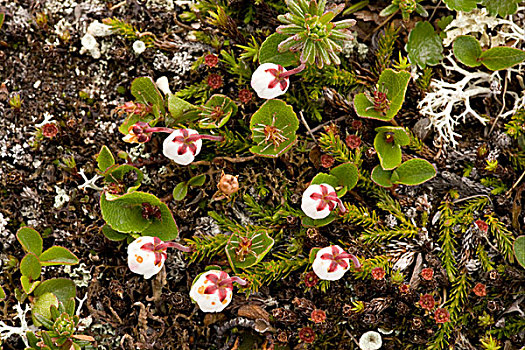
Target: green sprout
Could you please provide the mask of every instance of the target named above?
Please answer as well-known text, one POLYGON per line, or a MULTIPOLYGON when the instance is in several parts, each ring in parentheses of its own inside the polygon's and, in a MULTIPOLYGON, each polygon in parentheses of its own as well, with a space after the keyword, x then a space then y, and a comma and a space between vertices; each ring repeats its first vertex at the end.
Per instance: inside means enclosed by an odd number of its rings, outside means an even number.
POLYGON ((290 37, 280 43, 277 50, 282 53, 289 50, 293 52, 301 51, 300 60, 302 63, 315 64, 320 68, 331 63, 340 64, 340 60, 336 53, 342 51, 341 45, 343 41, 348 41, 353 40, 353 37, 346 28, 352 27, 357 21, 349 19, 331 23, 333 18, 343 11, 345 5, 341 4, 325 10, 327 0, 286 0, 286 4, 290 12, 283 15, 279 15, 278 18, 284 25, 279 26, 276 31, 280 34, 289 35, 290 37))
POLYGON ((410 15, 414 12, 416 12, 423 17, 428 17, 428 13, 423 6, 418 3, 422 0, 392 0, 391 4, 381 11, 380 16, 388 16, 393 14, 397 12, 397 11, 401 11, 402 17, 404 21, 409 21, 410 15))

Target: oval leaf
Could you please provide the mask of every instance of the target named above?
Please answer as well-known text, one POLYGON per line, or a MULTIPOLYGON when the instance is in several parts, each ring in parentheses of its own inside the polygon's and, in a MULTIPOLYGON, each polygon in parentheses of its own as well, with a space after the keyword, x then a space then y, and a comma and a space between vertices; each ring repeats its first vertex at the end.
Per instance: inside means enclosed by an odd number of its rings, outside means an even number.
POLYGON ((436 175, 436 170, 434 166, 425 160, 416 158, 407 161, 403 163, 394 171, 399 178, 394 182, 397 183, 407 185, 418 185, 431 179, 436 175))
POLYGON ((17 231, 16 235, 17 239, 23 247, 24 251, 32 253, 38 256, 42 253, 43 247, 43 241, 41 235, 37 231, 32 228, 28 227, 23 227, 17 231))
POLYGON ((36 255, 32 253, 28 253, 22 260, 20 264, 20 270, 23 276, 29 277, 29 280, 35 280, 39 278, 41 273, 41 268, 42 266, 39 259, 36 255))
POLYGON ((259 230, 250 233, 245 237, 251 241, 251 247, 247 248, 244 253, 240 253, 240 247, 243 241, 243 236, 237 234, 233 234, 230 239, 225 248, 226 253, 229 262, 233 270, 236 272, 238 268, 244 269, 254 265, 261 261, 268 252, 270 251, 274 244, 274 240, 268 234, 267 230, 259 230))
POLYGON ((203 186, 206 180, 206 174, 201 174, 193 177, 188 181, 188 185, 195 187, 198 187, 203 186))
POLYGON ((153 80, 149 77, 140 77, 133 80, 131 87, 131 92, 133 96, 137 99, 137 101, 145 105, 152 104, 154 114, 157 119, 160 115, 165 113, 164 105, 164 101, 162 96, 153 80))
POLYGON ((53 326, 53 322, 51 320, 51 313, 50 309, 52 305, 58 307, 59 303, 58 298, 54 294, 50 292, 46 292, 36 298, 31 310, 32 310, 33 323, 38 327, 43 324, 51 330, 53 326))
POLYGON ((444 2, 449 9, 459 11, 469 12, 476 8, 478 2, 479 4, 480 0, 444 0, 444 2))
POLYGON ((74 298, 76 295, 76 288, 74 283, 72 280, 64 278, 56 278, 54 279, 50 279, 43 282, 35 289, 34 294, 37 297, 39 297, 46 293, 53 293, 57 298, 59 302, 66 303, 70 298, 74 298))
POLYGON ((112 241, 121 241, 128 237, 128 235, 117 231, 113 229, 108 225, 107 224, 102 227, 102 232, 106 238, 112 241))
POLYGON ((115 160, 111 152, 108 147, 104 145, 101 149, 99 153, 96 158, 99 170, 102 172, 104 172, 109 168, 115 164, 115 160))
POLYGON ((173 192, 173 196, 174 200, 178 201, 182 200, 186 197, 188 189, 188 186, 186 182, 182 182, 178 184, 177 184, 174 189, 173 192))
POLYGON ((267 63, 271 63, 278 64, 284 67, 286 67, 298 64, 298 59, 297 54, 293 53, 289 51, 282 53, 278 52, 278 46, 282 41, 286 40, 289 36, 282 34, 275 33, 266 38, 266 39, 261 46, 259 53, 259 64, 267 63))
POLYGON ((392 175, 392 171, 382 169, 380 165, 374 167, 371 174, 371 178, 374 182, 380 186, 384 187, 389 188, 393 186, 393 184, 391 180, 392 175))
POLYGON ((411 62, 416 64, 423 69, 428 65, 437 65, 443 58, 443 48, 442 41, 439 35, 435 33, 432 23, 420 21, 416 25, 414 29, 410 32, 406 48, 409 54, 409 58, 411 62))
POLYGON ((385 133, 380 132, 376 136, 374 140, 374 147, 380 160, 381 166, 384 170, 391 170, 397 167, 401 164, 402 160, 402 152, 400 146, 394 142, 388 143, 385 139, 385 133))
POLYGON ((525 60, 525 51, 519 49, 507 47, 494 47, 483 52, 480 56, 481 63, 486 67, 491 70, 495 71, 509 68, 522 62, 525 60))
POLYGON ((482 51, 479 41, 475 38, 471 36, 464 35, 458 37, 454 42, 453 47, 453 51, 456 58, 458 60, 462 63, 470 67, 476 67, 482 65, 479 59, 482 51))
POLYGON ((514 242, 514 253, 517 261, 524 269, 525 267, 525 236, 521 235, 523 236, 518 236, 514 242))
POLYGON ((482 5, 486 7, 487 11, 493 16, 498 15, 502 17, 512 14, 516 13, 518 9, 518 4, 521 0, 483 0, 482 5))
POLYGON ((74 265, 79 263, 79 259, 70 251, 66 248, 57 246, 53 246, 45 251, 40 255, 40 260, 43 266, 62 265, 74 265))
POLYGON ((346 163, 338 166, 334 168, 329 173, 337 178, 338 185, 345 186, 347 190, 351 190, 356 185, 358 181, 359 173, 357 168, 355 164, 351 163, 346 163))

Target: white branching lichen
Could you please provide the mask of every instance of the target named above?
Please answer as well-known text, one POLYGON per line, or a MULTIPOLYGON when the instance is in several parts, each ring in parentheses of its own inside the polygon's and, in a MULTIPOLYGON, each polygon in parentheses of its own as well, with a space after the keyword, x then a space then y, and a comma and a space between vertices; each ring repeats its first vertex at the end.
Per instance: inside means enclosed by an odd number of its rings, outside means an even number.
POLYGON ((6 324, 2 321, 0 321, 0 339, 6 340, 13 335, 17 335, 21 337, 26 347, 29 346, 26 335, 26 332, 30 331, 34 331, 37 329, 33 326, 28 326, 26 319, 26 314, 31 311, 31 307, 26 304, 22 310, 22 304, 18 303, 12 308, 18 313, 13 319, 20 319, 20 326, 10 326, 6 324))

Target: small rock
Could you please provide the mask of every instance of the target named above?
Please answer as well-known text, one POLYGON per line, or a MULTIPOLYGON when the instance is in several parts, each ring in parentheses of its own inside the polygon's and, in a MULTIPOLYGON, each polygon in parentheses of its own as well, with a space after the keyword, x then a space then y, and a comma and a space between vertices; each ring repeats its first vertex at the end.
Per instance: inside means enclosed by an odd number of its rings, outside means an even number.
POLYGON ((412 130, 417 137, 423 141, 429 137, 433 130, 429 127, 431 123, 429 118, 422 118, 417 121, 412 130))

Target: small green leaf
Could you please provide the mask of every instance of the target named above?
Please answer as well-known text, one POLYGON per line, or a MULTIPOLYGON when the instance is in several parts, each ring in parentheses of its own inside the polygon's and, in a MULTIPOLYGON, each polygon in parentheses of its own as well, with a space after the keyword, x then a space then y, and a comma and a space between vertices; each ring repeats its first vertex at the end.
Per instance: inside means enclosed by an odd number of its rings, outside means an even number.
POLYGON ((42 266, 39 259, 36 255, 32 253, 28 253, 22 260, 20 264, 20 270, 23 276, 27 277, 31 280, 35 280, 39 278, 41 273, 41 268, 42 266))
POLYGON ((32 253, 38 256, 42 253, 43 247, 43 242, 42 238, 38 232, 32 228, 28 227, 23 227, 17 231, 16 235, 17 239, 23 247, 24 251, 32 253))
POLYGON ((219 128, 223 126, 227 123, 229 119, 237 113, 238 108, 234 101, 228 97, 224 95, 219 94, 215 94, 208 100, 202 109, 200 114, 199 127, 207 129, 215 128, 219 128))
POLYGON ((393 185, 392 180, 391 182, 392 171, 388 170, 381 169, 381 165, 377 165, 372 171, 371 175, 371 179, 377 184, 380 186, 388 188, 392 187, 393 185))
POLYGON ((103 219, 115 230, 124 233, 128 233, 137 232, 147 236, 156 236, 165 241, 174 240, 178 235, 178 229, 172 214, 167 205, 155 196, 151 194, 139 191, 135 191, 118 197, 112 195, 105 192, 101 196, 100 203, 103 219), (146 219, 142 216, 142 208, 143 202, 158 207, 161 213, 161 221, 154 217, 146 219))
POLYGON ((37 286, 42 282, 40 281, 30 281, 30 279, 26 276, 21 276, 20 279, 23 291, 27 294, 28 294, 32 293, 37 286))
POLYGON ((162 96, 153 80, 149 77, 141 77, 134 79, 131 85, 131 91, 132 95, 136 98, 138 102, 147 105, 152 104, 154 114, 156 118, 158 118, 165 113, 164 105, 164 101, 162 96))
POLYGON ((449 9, 458 11, 469 12, 476 8, 478 2, 479 4, 480 0, 444 0, 444 2, 449 9))
POLYGON ((297 140, 296 131, 300 125, 297 117, 291 106, 280 100, 276 99, 271 99, 264 103, 252 116, 250 121, 250 125, 253 141, 257 144, 249 148, 251 152, 259 156, 276 158, 290 149, 297 140))
POLYGON ((525 51, 519 49, 507 47, 494 47, 483 52, 480 56, 481 63, 486 67, 491 70, 495 71, 509 68, 522 62, 525 60, 525 51))
POLYGON ((41 262, 43 266, 64 265, 74 265, 79 263, 79 259, 72 252, 67 249, 63 247, 57 246, 52 246, 52 247, 43 252, 39 257, 41 262))
POLYGON ((196 110, 195 106, 176 96, 172 94, 168 96, 168 109, 170 113, 174 123, 179 123, 186 120, 185 116, 188 112, 196 110))
POLYGON ((32 310, 33 323, 38 327, 42 325, 49 329, 53 329, 53 323, 51 320, 51 313, 50 308, 52 305, 57 306, 59 305, 59 301, 56 295, 50 292, 44 292, 46 293, 39 294, 35 300, 31 310, 32 310))
POLYGON ((301 222, 302 226, 305 227, 322 227, 327 225, 334 221, 336 217, 334 213, 332 212, 326 218, 322 219, 313 219, 309 217, 305 216, 302 217, 301 222))
POLYGON ((105 172, 107 169, 115 164, 115 160, 111 152, 108 147, 104 145, 97 156, 97 161, 98 167, 101 172, 105 172))
POLYGON ((410 32, 406 48, 409 54, 410 61, 417 64, 422 69, 426 67, 426 65, 437 65, 443 58, 443 48, 442 41, 438 34, 436 34, 431 23, 421 21, 416 24, 414 29, 410 32))
POLYGON ((5 18, 5 13, 0 13, 0 30, 4 22, 5 18))
POLYGON ((394 172, 399 178, 392 182, 407 185, 418 185, 431 179, 436 175, 436 170, 434 166, 424 159, 420 159, 416 158, 407 161, 401 164, 394 172))
POLYGON ((188 185, 194 187, 198 187, 203 186, 206 180, 206 174, 201 174, 193 177, 188 180, 188 185))
POLYGON ((330 172, 330 174, 336 177, 338 182, 338 185, 346 187, 346 190, 351 190, 357 184, 359 176, 359 172, 355 164, 351 163, 345 163, 333 168, 330 172))
POLYGON ((402 152, 400 146, 394 142, 387 143, 386 138, 386 134, 383 132, 379 132, 376 136, 374 140, 374 147, 380 160, 381 166, 385 170, 391 170, 395 168, 401 164, 402 158, 402 152))
POLYGON ((338 178, 335 174, 331 175, 333 174, 318 173, 312 180, 310 184, 313 185, 327 184, 335 188, 339 186, 339 180, 338 178))
POLYGON ((268 63, 272 63, 280 65, 286 67, 298 64, 299 61, 296 53, 289 51, 282 53, 278 51, 278 45, 284 40, 288 39, 288 36, 283 34, 274 33, 267 38, 266 39, 261 46, 259 52, 259 64, 268 63))
POLYGON ((399 11, 399 6, 392 4, 390 4, 380 12, 379 16, 384 17, 388 16, 395 13, 395 12, 399 11))
POLYGON ((514 253, 517 261, 524 269, 525 267, 525 236, 523 235, 518 237, 517 237, 515 241, 514 242, 514 253))
POLYGON ((115 184, 117 188, 122 187, 122 194, 126 193, 130 193, 138 189, 140 186, 144 177, 143 172, 139 169, 129 164, 124 164, 120 165, 116 165, 112 167, 107 169, 104 179, 107 184, 115 184))
POLYGON ((138 122, 142 122, 149 123, 153 121, 154 117, 150 114, 143 116, 136 114, 132 114, 125 118, 124 122, 120 125, 118 130, 124 135, 128 135, 130 127, 131 127, 138 122))
POLYGON ((65 278, 55 278, 53 279, 49 279, 43 282, 35 289, 34 294, 37 297, 39 297, 46 293, 53 293, 57 297, 59 301, 64 303, 71 298, 74 298, 76 295, 76 288, 74 283, 72 280, 65 278))
POLYGON ((457 60, 466 65, 470 67, 476 67, 482 65, 479 59, 482 51, 479 41, 475 38, 467 35, 463 35, 456 38, 453 45, 453 51, 455 56, 457 60))
POLYGON ((309 263, 312 265, 315 260, 316 256, 318 252, 321 248, 315 247, 313 248, 311 248, 309 255, 309 263))
POLYGON ((512 14, 516 13, 518 9, 518 4, 521 0, 482 0, 482 5, 485 6, 490 15, 498 15, 502 17, 505 17, 512 14))
POLYGON ((247 234, 246 236, 234 233, 231 237, 225 248, 226 254, 231 267, 237 273, 237 268, 244 269, 256 264, 262 260, 266 254, 270 251, 274 244, 274 240, 268 234, 267 230, 257 230, 247 234), (243 238, 249 242, 251 242, 251 246, 243 248, 243 238))
POLYGON ((188 184, 185 182, 180 182, 180 183, 176 185, 173 191, 173 196, 174 200, 178 201, 182 200, 186 197, 188 190, 188 184))
POLYGON ((101 230, 105 237, 110 240, 113 241, 121 241, 128 237, 128 235, 117 231, 111 228, 109 225, 105 224, 102 228, 101 230))
POLYGON ((0 301, 3 301, 6 297, 5 291, 4 290, 2 286, 0 286, 0 301))
POLYGON ((380 89, 384 89, 390 102, 390 106, 385 115, 382 114, 374 109, 373 103, 368 99, 364 93, 359 93, 354 100, 354 107, 357 114, 361 117, 389 121, 394 118, 403 105, 407 88, 411 77, 410 73, 402 71, 403 72, 395 72, 391 69, 385 69, 381 74, 377 85, 380 89))

